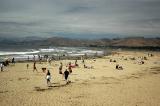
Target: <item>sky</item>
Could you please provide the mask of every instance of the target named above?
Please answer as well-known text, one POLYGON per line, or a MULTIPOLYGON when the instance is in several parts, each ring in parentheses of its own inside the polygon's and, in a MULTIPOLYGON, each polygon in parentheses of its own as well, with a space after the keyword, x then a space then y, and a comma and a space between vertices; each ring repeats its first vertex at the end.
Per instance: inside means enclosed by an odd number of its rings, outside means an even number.
POLYGON ((101 38, 128 37, 132 36, 132 37, 136 36, 145 37, 160 37, 160 0, 0 0, 0 37, 24 37, 28 36, 47 37, 52 37, 57 36, 61 37, 86 38, 101 38))

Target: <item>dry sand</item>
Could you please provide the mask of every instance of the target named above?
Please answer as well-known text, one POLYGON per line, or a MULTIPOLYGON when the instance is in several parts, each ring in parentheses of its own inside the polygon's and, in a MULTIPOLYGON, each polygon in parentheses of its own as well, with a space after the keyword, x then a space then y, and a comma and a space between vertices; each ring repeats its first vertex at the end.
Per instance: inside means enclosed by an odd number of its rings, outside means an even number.
MULTIPOLYGON (((80 60, 78 60, 79 68, 73 68, 73 73, 69 77, 70 83, 66 85, 64 79, 62 75, 58 74, 58 69, 60 61, 52 62, 52 66, 47 63, 43 63, 41 64, 37 63, 38 73, 32 71, 33 63, 29 63, 30 66, 28 70, 26 67, 26 63, 16 63, 15 66, 11 65, 8 67, 6 67, 4 72, 0 72, 0 106, 160 106, 160 53, 153 53, 155 57, 148 57, 146 52, 132 52, 126 51, 124 52, 119 52, 119 54, 108 56, 94 60, 92 59, 86 60, 86 65, 94 66, 94 69, 84 69, 82 64, 80 60), (46 67, 50 69, 52 76, 51 83, 52 81, 52 87, 47 87, 45 76, 41 69, 42 67, 46 67), (149 59, 144 61, 145 63, 141 65, 138 64, 136 60, 131 60, 128 58, 136 57, 137 58, 140 56, 145 56, 149 59), (123 66, 124 70, 116 70, 115 67, 116 64, 123 66), (110 59, 114 59, 118 62, 109 62, 110 59)), ((63 60, 63 65, 67 64, 70 60, 63 60)), ((66 69, 64 65, 63 70, 66 69)), ((74 63, 74 60, 71 61, 74 63)))

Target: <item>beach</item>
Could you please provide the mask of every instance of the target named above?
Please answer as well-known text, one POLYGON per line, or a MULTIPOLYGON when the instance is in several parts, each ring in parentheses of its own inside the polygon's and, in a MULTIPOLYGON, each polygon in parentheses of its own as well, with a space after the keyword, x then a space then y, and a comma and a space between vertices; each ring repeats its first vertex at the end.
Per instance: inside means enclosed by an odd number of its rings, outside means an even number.
POLYGON ((160 58, 160 52, 152 52, 153 56, 148 56, 148 51, 117 51, 110 55, 101 58, 89 59, 85 59, 85 64, 90 67, 92 66, 92 68, 84 68, 83 65, 82 60, 78 60, 79 67, 73 68, 73 72, 69 75, 69 79, 70 83, 67 85, 63 77, 59 72, 59 66, 61 61, 63 64, 63 71, 67 68, 66 66, 69 61, 74 65, 75 60, 64 60, 54 61, 50 64, 46 62, 41 63, 37 62, 36 64, 38 72, 34 71, 33 73, 33 62, 20 62, 15 64, 11 64, 7 67, 5 67, 3 72, 0 72, 0 106, 160 106, 160 58), (47 75, 41 71, 44 66, 51 71, 51 80, 52 86, 50 87, 47 86, 45 76, 47 75), (121 65, 123 69, 116 69, 116 64, 121 65), (30 68, 25 67, 28 63, 30 68), (111 60, 116 60, 115 62, 111 62, 111 60), (141 64, 142 60, 145 64, 141 64))

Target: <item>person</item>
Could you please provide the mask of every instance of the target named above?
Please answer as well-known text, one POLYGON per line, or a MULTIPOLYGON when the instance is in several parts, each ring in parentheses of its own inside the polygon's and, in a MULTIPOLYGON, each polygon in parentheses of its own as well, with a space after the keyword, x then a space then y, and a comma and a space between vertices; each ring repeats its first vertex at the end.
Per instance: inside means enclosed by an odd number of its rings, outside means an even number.
POLYGON ((36 66, 36 62, 34 62, 33 67, 33 72, 36 70, 38 73, 36 66))
POLYGON ((47 85, 50 86, 51 86, 51 81, 50 83, 51 78, 51 74, 49 70, 48 69, 46 75, 47 85))
POLYGON ((46 69, 44 66, 42 69, 43 74, 44 72, 45 74, 46 69))
POLYGON ((69 72, 72 73, 72 66, 70 61, 68 68, 69 72))
POLYGON ((41 64, 41 60, 42 60, 41 56, 38 54, 39 63, 41 64))
POLYGON ((29 55, 28 57, 28 62, 29 60, 29 55))
POLYGON ((35 55, 33 55, 33 61, 35 61, 35 55))
POLYGON ((1 71, 3 71, 3 67, 4 67, 3 63, 0 64, 1 71))
POLYGON ((84 63, 84 68, 91 69, 95 68, 92 66, 86 66, 84 63))
POLYGON ((53 59, 49 58, 49 61, 48 61, 51 66, 51 64, 52 60, 53 59))
POLYGON ((75 66, 78 66, 77 61, 76 59, 75 62, 75 66))
POLYGON ((68 80, 69 72, 67 69, 64 71, 64 77, 66 81, 66 84, 68 84, 68 80))
POLYGON ((29 64, 26 65, 28 70, 29 67, 29 64))
POLYGON ((119 67, 118 63, 116 66, 116 69, 120 68, 119 67))
POLYGON ((59 69, 59 74, 62 74, 62 71, 63 65, 61 61, 59 69))
POLYGON ((121 65, 120 67, 118 63, 116 66, 116 69, 121 70, 123 70, 123 67, 121 65))
POLYGON ((13 56, 12 60, 12 64, 15 64, 15 60, 13 56))
POLYGON ((5 63, 6 66, 10 65, 9 64, 9 60, 6 60, 5 63))
POLYGON ((85 64, 84 59, 82 60, 82 64, 85 64))

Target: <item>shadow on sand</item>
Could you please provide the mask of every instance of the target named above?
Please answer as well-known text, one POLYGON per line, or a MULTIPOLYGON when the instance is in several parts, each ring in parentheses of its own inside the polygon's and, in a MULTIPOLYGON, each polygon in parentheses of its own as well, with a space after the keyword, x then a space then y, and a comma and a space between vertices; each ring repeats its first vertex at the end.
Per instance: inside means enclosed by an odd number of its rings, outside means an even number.
POLYGON ((70 84, 71 82, 65 84, 53 83, 51 84, 57 84, 59 85, 54 85, 48 86, 48 88, 35 87, 34 88, 35 91, 39 91, 44 92, 45 91, 52 90, 54 88, 64 87, 70 84))

